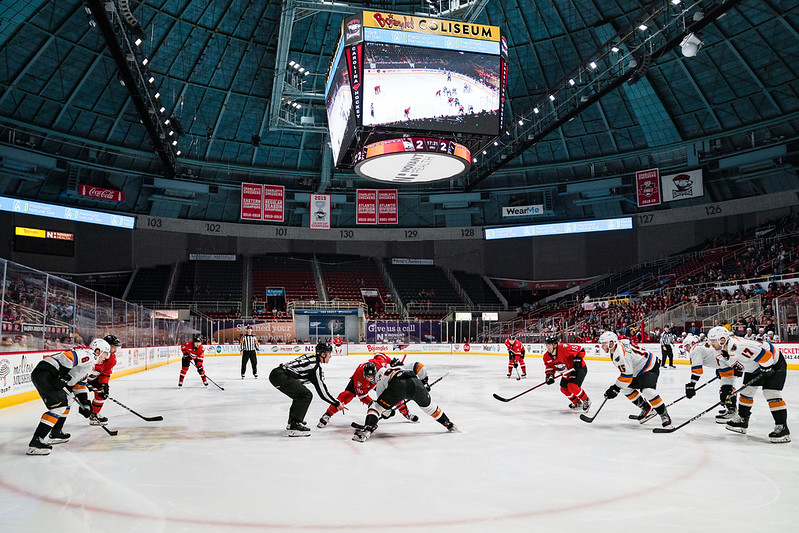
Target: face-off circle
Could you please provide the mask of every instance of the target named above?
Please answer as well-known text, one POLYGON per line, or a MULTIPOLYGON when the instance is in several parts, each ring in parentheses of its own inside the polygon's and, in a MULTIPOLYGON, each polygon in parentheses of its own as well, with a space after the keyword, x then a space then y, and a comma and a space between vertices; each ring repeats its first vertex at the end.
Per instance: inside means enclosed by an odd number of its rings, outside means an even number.
POLYGON ((355 170, 358 175, 365 178, 394 183, 421 183, 453 178, 467 171, 470 167, 471 154, 467 147, 456 142, 433 138, 412 137, 411 138, 390 139, 366 145, 356 156, 355 170))

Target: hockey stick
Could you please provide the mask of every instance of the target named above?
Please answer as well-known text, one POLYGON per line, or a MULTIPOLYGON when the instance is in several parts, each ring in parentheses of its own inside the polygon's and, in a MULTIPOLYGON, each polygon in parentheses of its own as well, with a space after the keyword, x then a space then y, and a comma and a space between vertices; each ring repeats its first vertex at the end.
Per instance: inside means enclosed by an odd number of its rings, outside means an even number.
MULTIPOLYGON (((392 414, 384 417, 381 415, 380 419, 386 419, 391 417, 399 408, 407 403, 407 399, 402 402, 389 410, 392 414)), ((444 378, 449 375, 449 371, 432 382, 429 386, 431 388, 440 381, 444 378)), ((352 422, 351 427, 358 429, 363 429, 364 425, 356 422, 352 422)))
POLYGON ((225 391, 223 390, 226 390, 218 384, 209 377, 206 375, 205 377, 212 383, 221 390, 225 391))
POLYGON ((120 402, 114 398, 109 396, 108 399, 111 400, 130 412, 146 421, 150 422, 157 421, 162 421, 164 417, 160 416, 148 417, 144 416, 120 402))
POLYGON ((111 430, 109 429, 104 425, 99 426, 111 436, 115 436, 119 433, 118 432, 117 430, 111 430))
MULTIPOLYGON (((657 415, 657 413, 653 412, 645 418, 638 421, 642 424, 646 423, 657 415)), ((719 376, 716 376, 694 390, 697 391, 719 378, 719 376)), ((665 406, 667 408, 673 405, 681 400, 686 398, 688 395, 684 395, 665 406)), ((629 415, 629 418, 633 420, 638 420, 637 415, 629 415)))
POLYGON ((517 362, 514 362, 514 366, 517 375, 516 380, 519 381, 521 380, 521 376, 519 370, 519 366, 517 362))
POLYGON ((581 414, 580 417, 581 420, 588 423, 592 423, 602 409, 609 398, 605 398, 601 405, 600 406, 595 412, 593 416, 594 417, 589 417, 585 414, 581 414))
MULTIPOLYGON (((500 401, 504 402, 508 402, 515 399, 536 389, 546 384, 546 381, 545 381, 527 390, 512 397, 508 398, 504 398, 495 393, 493 395, 494 398, 500 401)), ((572 368, 556 376, 553 376, 557 379, 575 370, 572 368)))
MULTIPOLYGON (((654 428, 652 433, 672 433, 692 422, 698 419, 722 404, 725 401, 720 400, 708 408, 680 424, 680 425, 669 428, 654 428)), ((758 376, 752 379, 731 392, 730 396, 736 395, 745 388, 757 382, 762 378, 759 374, 758 376)))

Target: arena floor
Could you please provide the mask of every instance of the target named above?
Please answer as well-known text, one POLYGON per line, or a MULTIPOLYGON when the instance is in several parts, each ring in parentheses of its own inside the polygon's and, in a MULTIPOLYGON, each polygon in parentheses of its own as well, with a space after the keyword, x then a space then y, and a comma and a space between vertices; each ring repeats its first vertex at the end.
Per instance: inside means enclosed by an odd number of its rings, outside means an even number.
MULTIPOLYGON (((591 425, 569 411, 557 386, 540 388, 507 404, 491 398, 495 392, 507 397, 543 381, 542 360, 528 357, 529 380, 507 380, 505 357, 471 356, 422 356, 432 378, 450 372, 432 391, 432 396, 463 432, 451 435, 412 404, 411 411, 423 416, 419 425, 396 417, 383 422, 367 443, 353 443, 351 421, 363 421, 366 409, 356 401, 321 431, 314 426, 326 405, 315 396, 306 420, 313 429, 310 439, 284 437, 289 400, 267 382, 269 371, 286 357, 259 357, 261 379, 240 379, 238 357, 206 358, 207 374, 226 389, 204 388, 193 369, 181 390, 177 388, 178 363, 114 380, 111 395, 144 415, 164 415, 164 422, 145 422, 110 401, 103 411, 119 434, 113 438, 73 412, 65 429, 73 435, 70 442, 55 446, 51 456, 26 457, 27 444, 44 406, 39 400, 0 411, 0 528, 4 533, 39 531, 339 531, 535 532, 686 531, 794 531, 799 525, 799 457, 794 444, 771 444, 766 441, 773 424, 762 396, 758 394, 748 436, 734 434, 713 422, 711 414, 670 435, 652 434, 657 418, 643 427, 626 416, 637 411, 624 397, 610 401, 591 425)), ((617 373, 608 361, 589 361, 589 373, 584 386, 597 407, 617 373)), ((713 383, 691 400, 682 400, 670 409, 675 425, 710 406, 718 399, 713 383)), ((328 386, 336 395, 361 359, 340 356, 325 368, 328 386)), ((668 403, 682 394, 689 367, 662 370, 659 389, 668 403)), ((789 408, 789 426, 799 432, 799 375, 790 370, 785 395, 789 408)))

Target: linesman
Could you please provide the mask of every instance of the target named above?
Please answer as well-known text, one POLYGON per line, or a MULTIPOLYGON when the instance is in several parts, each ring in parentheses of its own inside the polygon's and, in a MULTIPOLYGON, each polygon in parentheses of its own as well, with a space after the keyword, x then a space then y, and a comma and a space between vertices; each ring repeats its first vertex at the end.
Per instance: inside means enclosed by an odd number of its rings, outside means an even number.
POLYGON ((247 326, 245 330, 246 333, 240 338, 240 350, 242 355, 241 366, 241 378, 244 380, 248 361, 251 363, 252 371, 255 379, 258 377, 257 370, 257 353, 260 349, 258 339, 255 335, 252 334, 252 326, 247 326))

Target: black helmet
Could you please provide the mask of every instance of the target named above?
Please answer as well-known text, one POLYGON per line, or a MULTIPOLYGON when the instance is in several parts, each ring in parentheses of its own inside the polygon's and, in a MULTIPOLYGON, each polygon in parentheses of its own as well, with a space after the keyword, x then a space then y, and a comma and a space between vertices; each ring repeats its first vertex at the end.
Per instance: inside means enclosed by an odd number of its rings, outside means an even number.
POLYGON ((558 335, 554 334, 550 334, 545 337, 545 344, 558 344, 559 340, 558 335))
POLYGON ((103 338, 109 345, 114 346, 121 346, 121 342, 120 341, 115 335, 110 334, 108 335, 107 335, 103 338))
POLYGON ((194 334, 193 339, 194 342, 202 342, 202 335, 198 333, 196 334, 194 334))
POLYGON ((316 345, 315 349, 316 355, 319 355, 324 352, 325 353, 330 353, 333 351, 332 347, 329 343, 322 341, 321 341, 316 345))
POLYGON ((377 367, 375 363, 370 361, 365 364, 363 370, 363 375, 370 383, 374 383, 376 381, 377 367))

